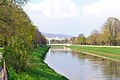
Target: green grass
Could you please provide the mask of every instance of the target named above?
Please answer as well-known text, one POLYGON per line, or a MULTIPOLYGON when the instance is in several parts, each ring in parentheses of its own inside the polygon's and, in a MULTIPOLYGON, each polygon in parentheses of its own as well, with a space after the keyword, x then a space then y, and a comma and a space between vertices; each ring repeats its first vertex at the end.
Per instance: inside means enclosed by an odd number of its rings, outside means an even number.
POLYGON ((120 48, 110 47, 97 47, 91 46, 93 47, 89 46, 69 46, 69 48, 70 48, 77 51, 79 51, 83 52, 81 51, 86 52, 93 54, 98 55, 109 58, 117 60, 120 60, 120 48))
POLYGON ((63 76, 57 73, 49 67, 48 66, 48 65, 43 62, 44 59, 44 55, 45 57, 47 50, 48 52, 49 47, 47 46, 41 46, 43 47, 39 47, 34 50, 29 56, 29 58, 30 62, 29 60, 29 66, 21 73, 17 74, 13 69, 9 69, 8 71, 9 73, 9 77, 8 75, 9 79, 10 80, 67 80, 67 78, 63 77, 63 76))

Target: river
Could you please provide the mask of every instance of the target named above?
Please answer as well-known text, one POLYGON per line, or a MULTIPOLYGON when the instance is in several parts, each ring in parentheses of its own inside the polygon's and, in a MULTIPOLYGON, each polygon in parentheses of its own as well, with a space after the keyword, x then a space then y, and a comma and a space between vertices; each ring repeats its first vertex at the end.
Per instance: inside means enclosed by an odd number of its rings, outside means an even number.
POLYGON ((66 48, 51 48, 47 54, 46 55, 44 62, 46 63, 53 69, 58 73, 66 77, 70 80, 120 80, 120 63, 118 62, 113 61, 104 59, 102 58, 95 57, 90 55, 87 55, 87 54, 74 51, 71 50, 66 48))

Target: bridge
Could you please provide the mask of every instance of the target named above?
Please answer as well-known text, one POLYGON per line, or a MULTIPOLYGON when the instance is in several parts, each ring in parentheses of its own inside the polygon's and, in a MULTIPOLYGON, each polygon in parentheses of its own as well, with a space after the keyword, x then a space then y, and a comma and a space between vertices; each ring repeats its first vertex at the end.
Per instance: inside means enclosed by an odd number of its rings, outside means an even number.
POLYGON ((58 46, 56 45, 60 46, 59 45, 67 46, 71 46, 73 44, 46 44, 48 45, 52 45, 50 46, 54 45, 58 46))
MULTIPOLYGON (((48 44, 46 45, 63 45, 68 46, 72 45, 70 41, 70 43, 65 43, 53 44, 55 43, 52 44, 51 41, 52 40, 65 40, 67 38, 60 38, 56 37, 54 38, 47 38, 48 42, 48 44)), ((68 39, 69 41, 71 40, 69 39, 68 39)))

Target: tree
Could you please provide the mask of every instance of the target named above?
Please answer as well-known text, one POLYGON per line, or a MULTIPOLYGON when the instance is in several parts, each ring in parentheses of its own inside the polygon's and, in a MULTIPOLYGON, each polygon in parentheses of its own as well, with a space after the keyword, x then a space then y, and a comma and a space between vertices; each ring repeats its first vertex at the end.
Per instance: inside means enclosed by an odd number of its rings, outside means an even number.
POLYGON ((20 8, 13 5, 1 5, 0 8, 1 8, 0 11, 0 35, 2 35, 2 38, 1 36, 0 40, 2 40, 4 45, 4 51, 5 49, 3 56, 5 59, 8 67, 12 67, 17 71, 15 72, 19 72, 23 70, 27 65, 28 57, 27 59, 29 52, 30 54, 29 49, 32 48, 32 43, 35 33, 35 27, 32 23, 27 15, 23 10, 23 9, 20 8))
POLYGON ((99 31, 95 29, 96 30, 93 30, 89 36, 87 38, 87 44, 94 45, 95 45, 99 44, 98 40, 99 42, 98 34, 99 36, 99 31))
POLYGON ((1 0, 0 3, 0 5, 11 5, 12 4, 13 5, 14 4, 18 6, 21 6, 28 2, 28 0, 1 0))
POLYGON ((110 42, 108 38, 105 34, 101 33, 100 33, 98 37, 99 37, 100 41, 99 39, 100 43, 100 45, 109 45, 109 41, 110 42))
POLYGON ((37 28, 35 31, 35 36, 33 40, 33 44, 36 45, 46 44, 46 39, 45 38, 37 28))
POLYGON ((117 45, 120 45, 120 32, 118 32, 118 36, 116 37, 117 43, 117 45))
MULTIPOLYGON (((44 36, 41 35, 41 33, 36 30, 36 26, 34 26, 28 16, 23 10, 21 7, 21 5, 26 3, 29 0, 1 0, 0 3, 0 42, 1 40, 0 45, 2 45, 4 47, 4 51, 3 56, 4 57, 8 68, 12 68, 11 67, 17 71, 15 72, 19 72, 23 70, 28 64, 28 54, 30 54, 30 51, 33 47, 33 41, 37 35, 40 35, 40 41, 42 41, 39 43, 44 44, 42 43, 46 44, 46 42, 44 36)), ((38 42, 36 45, 39 44, 38 42)), ((38 36, 37 39, 39 39, 38 36)))
POLYGON ((77 44, 76 41, 77 38, 75 37, 73 37, 69 40, 73 43, 71 44, 77 44))
POLYGON ((110 45, 116 45, 117 44, 117 40, 116 39, 118 35, 118 34, 120 31, 120 21, 116 18, 109 17, 106 22, 105 22, 103 26, 102 31, 108 38, 110 41, 110 45))
POLYGON ((80 36, 71 38, 71 40, 72 44, 83 45, 87 44, 86 43, 86 36, 85 38, 84 34, 80 34, 78 35, 80 36))
POLYGON ((4 43, 4 36, 0 34, 0 47, 3 47, 4 43))
POLYGON ((84 45, 86 44, 86 36, 85 38, 84 34, 80 34, 77 38, 77 44, 84 45))

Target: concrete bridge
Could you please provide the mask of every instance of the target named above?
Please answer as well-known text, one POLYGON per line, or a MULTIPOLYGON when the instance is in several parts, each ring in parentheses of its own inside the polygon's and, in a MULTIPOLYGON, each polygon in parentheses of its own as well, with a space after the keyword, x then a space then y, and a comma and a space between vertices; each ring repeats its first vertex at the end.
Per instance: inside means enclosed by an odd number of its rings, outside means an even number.
MULTIPOLYGON (((65 38, 60 38, 56 37, 54 38, 47 38, 48 42, 47 46, 48 45, 63 45, 68 46, 72 45, 70 41, 70 43, 66 43, 62 44, 64 43, 58 44, 51 44, 51 40, 65 40, 65 38)), ((68 40, 70 40, 69 38, 68 40)))
POLYGON ((46 44, 49 45, 57 45, 55 46, 59 45, 57 46, 61 45, 66 46, 71 46, 73 44, 46 44))

